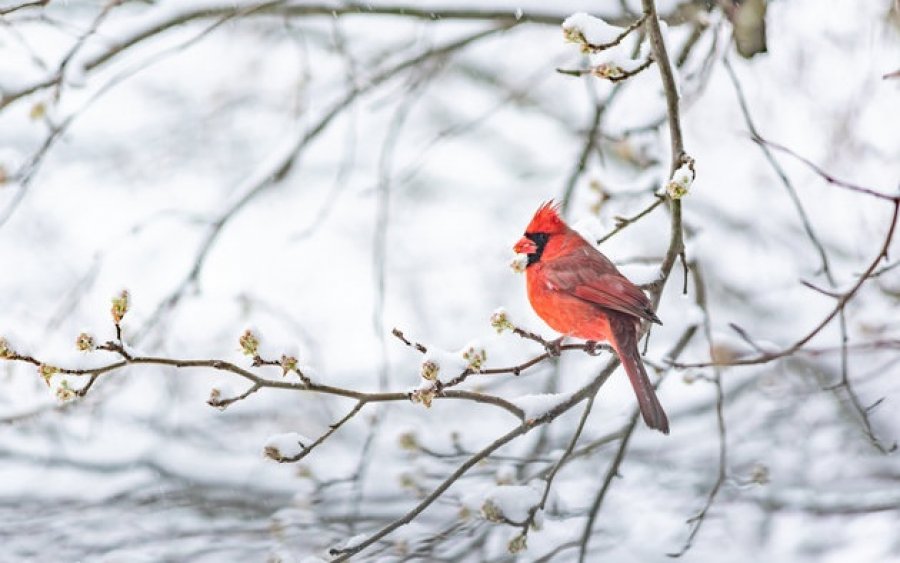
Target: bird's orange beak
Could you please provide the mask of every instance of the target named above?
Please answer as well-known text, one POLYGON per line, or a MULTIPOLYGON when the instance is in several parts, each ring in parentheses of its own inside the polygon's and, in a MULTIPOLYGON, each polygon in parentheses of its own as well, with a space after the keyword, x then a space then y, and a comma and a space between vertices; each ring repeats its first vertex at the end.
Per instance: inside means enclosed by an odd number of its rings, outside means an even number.
POLYGON ((521 254, 531 254, 537 251, 537 247, 535 243, 527 237, 523 237, 514 245, 513 249, 516 253, 521 254))

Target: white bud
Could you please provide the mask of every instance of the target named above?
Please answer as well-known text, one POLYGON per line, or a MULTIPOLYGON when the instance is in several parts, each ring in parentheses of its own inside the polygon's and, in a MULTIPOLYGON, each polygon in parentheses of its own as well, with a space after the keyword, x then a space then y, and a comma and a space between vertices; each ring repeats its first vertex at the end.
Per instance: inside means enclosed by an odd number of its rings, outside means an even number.
POLYGON ((683 164, 674 172, 670 180, 665 186, 666 192, 672 200, 679 200, 689 193, 691 187, 695 177, 693 166, 693 159, 687 158, 683 164))

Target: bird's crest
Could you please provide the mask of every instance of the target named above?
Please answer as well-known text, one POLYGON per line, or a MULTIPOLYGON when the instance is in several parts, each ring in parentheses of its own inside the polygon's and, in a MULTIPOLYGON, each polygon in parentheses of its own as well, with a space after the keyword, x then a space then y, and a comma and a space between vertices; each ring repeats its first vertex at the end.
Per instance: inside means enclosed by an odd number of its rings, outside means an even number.
POLYGON ((552 234, 561 232, 567 227, 559 215, 559 210, 560 206, 551 199, 540 206, 526 229, 526 233, 545 233, 552 234))

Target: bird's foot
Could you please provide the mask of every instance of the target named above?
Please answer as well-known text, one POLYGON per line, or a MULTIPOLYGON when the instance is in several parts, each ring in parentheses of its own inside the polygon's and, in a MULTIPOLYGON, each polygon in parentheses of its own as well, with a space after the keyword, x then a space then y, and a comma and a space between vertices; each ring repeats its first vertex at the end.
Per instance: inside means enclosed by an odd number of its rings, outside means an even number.
POLYGON ((554 340, 545 343, 545 348, 548 354, 553 357, 560 357, 561 353, 562 340, 566 337, 562 336, 554 340))
POLYGON ((610 345, 605 343, 592 340, 587 340, 584 345, 584 349, 587 354, 594 356, 598 356, 605 352, 613 353, 614 351, 610 345))

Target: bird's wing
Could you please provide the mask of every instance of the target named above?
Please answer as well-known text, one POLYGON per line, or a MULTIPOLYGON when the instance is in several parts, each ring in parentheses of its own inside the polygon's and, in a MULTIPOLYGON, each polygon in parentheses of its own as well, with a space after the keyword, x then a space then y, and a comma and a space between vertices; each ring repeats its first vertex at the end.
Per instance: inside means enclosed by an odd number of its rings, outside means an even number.
POLYGON ((564 292, 596 305, 621 312, 662 325, 652 308, 652 304, 641 290, 618 272, 614 265, 602 254, 591 248, 581 252, 576 252, 568 256, 556 258, 544 267, 547 283, 556 290, 564 292))

